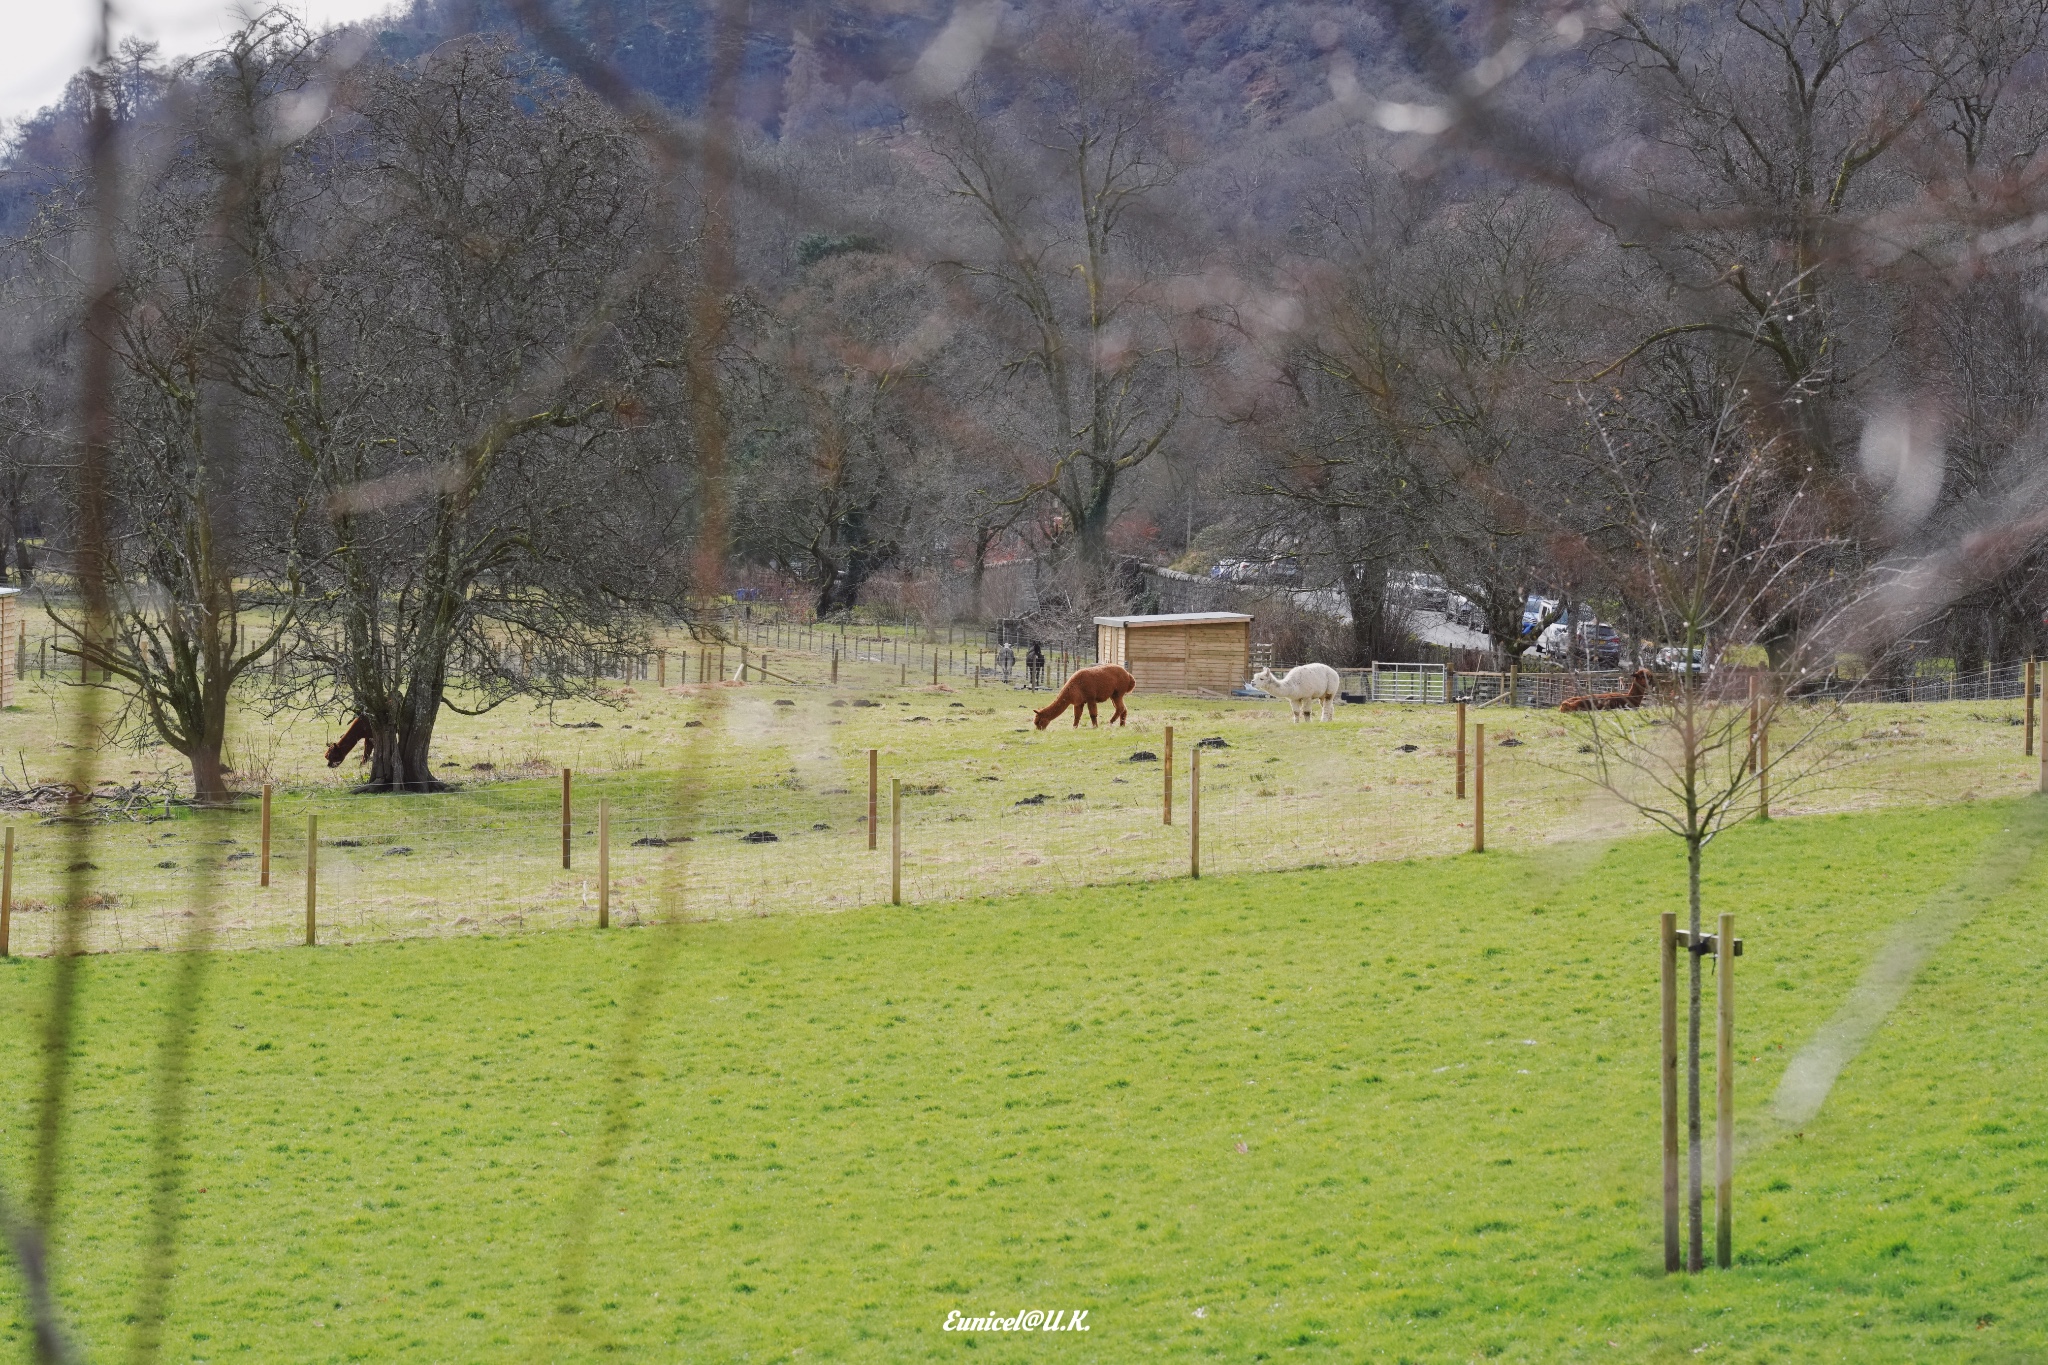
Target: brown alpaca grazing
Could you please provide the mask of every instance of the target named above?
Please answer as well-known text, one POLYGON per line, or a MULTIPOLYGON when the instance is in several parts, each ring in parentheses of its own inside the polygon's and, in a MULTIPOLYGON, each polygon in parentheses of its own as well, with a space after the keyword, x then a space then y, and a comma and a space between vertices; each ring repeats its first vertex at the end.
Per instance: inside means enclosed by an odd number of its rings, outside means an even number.
POLYGON ((364 717, 358 714, 340 739, 326 749, 325 754, 327 765, 331 768, 339 766, 359 742, 363 745, 362 762, 369 762, 374 749, 374 739, 370 722, 364 717))
POLYGON ((1076 670, 1069 678, 1052 704, 1035 712, 1036 728, 1043 730, 1071 705, 1074 712, 1074 726, 1078 728, 1083 706, 1087 709, 1091 725, 1097 725, 1097 705, 1103 701, 1114 705, 1113 724, 1125 724, 1127 713, 1122 698, 1135 689, 1135 680, 1128 671, 1118 665, 1097 665, 1076 670))
POLYGON ((1625 692, 1598 694, 1569 698, 1559 707, 1562 712, 1580 712, 1602 710, 1635 709, 1642 706, 1647 694, 1650 678, 1649 670, 1638 668, 1632 675, 1629 689, 1625 692))

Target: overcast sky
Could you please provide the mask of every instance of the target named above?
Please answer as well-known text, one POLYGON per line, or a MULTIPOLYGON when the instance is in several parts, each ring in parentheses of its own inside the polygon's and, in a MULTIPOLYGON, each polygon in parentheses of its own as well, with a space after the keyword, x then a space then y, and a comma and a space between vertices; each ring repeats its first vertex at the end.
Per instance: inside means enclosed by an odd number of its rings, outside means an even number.
MULTIPOLYGON (((52 102, 60 95, 69 77, 88 60, 100 8, 96 0, 0 0, 0 11, 5 11, 5 45, 0 47, 0 121, 13 121, 52 102)), ((232 30, 245 5, 228 0, 116 0, 116 34, 134 34, 158 42, 167 58, 206 51, 232 30)), ((397 0, 300 0, 295 7, 312 28, 364 17, 394 8, 397 0)))

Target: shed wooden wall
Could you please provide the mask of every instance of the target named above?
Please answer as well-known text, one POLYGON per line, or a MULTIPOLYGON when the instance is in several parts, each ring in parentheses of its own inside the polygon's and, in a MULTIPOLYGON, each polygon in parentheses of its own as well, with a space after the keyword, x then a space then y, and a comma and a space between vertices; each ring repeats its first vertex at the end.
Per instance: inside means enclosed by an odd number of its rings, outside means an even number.
POLYGON ((1141 691, 1230 693, 1248 678, 1249 622, 1224 622, 1141 626, 1098 626, 1098 643, 1101 661, 1118 663, 1129 670, 1141 691))

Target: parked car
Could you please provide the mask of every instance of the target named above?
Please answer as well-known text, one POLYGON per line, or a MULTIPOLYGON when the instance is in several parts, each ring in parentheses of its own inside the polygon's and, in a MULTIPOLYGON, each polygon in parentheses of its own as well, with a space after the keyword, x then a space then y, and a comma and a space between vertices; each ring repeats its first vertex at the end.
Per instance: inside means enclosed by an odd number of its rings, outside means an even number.
POLYGON ((1579 655, 1594 667, 1610 668, 1619 667, 1624 651, 1624 640, 1620 632, 1611 625, 1599 622, 1588 622, 1577 628, 1577 641, 1579 655))
POLYGON ((1561 617, 1542 632, 1535 648, 1547 658, 1563 662, 1575 662, 1598 668, 1611 668, 1619 666, 1624 650, 1624 639, 1616 628, 1603 622, 1587 619, 1575 625, 1571 615, 1561 617))
POLYGON ((1420 571, 1396 571, 1387 575, 1388 600, 1411 610, 1446 612, 1450 591, 1441 575, 1420 571))
POLYGON ((1544 617, 1559 609, 1561 604, 1559 600, 1541 596, 1531 595, 1526 599, 1523 610, 1521 625, 1521 633, 1526 635, 1535 630, 1544 617))
POLYGON ((1688 651, 1683 645, 1663 645, 1656 648, 1652 657, 1653 666, 1661 671, 1676 672, 1686 671, 1688 652, 1690 656, 1691 671, 1696 674, 1705 674, 1708 670, 1704 648, 1695 647, 1688 651))
POLYGON ((1263 583, 1269 582, 1282 583, 1294 582, 1302 576, 1298 559, 1293 556, 1278 556, 1268 560, 1258 561, 1236 558, 1219 560, 1209 571, 1210 578, 1240 584, 1263 583))

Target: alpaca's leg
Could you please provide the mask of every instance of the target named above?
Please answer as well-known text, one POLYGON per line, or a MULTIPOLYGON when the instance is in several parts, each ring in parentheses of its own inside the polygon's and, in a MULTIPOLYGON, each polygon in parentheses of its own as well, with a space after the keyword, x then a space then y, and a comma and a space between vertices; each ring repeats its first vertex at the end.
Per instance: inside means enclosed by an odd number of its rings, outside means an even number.
POLYGON ((1127 712, 1123 699, 1124 694, 1118 693, 1112 695, 1112 701, 1114 708, 1113 722, 1123 726, 1127 720, 1127 712))
POLYGON ((1091 699, 1087 704, 1091 728, 1099 728, 1097 703, 1091 699))

